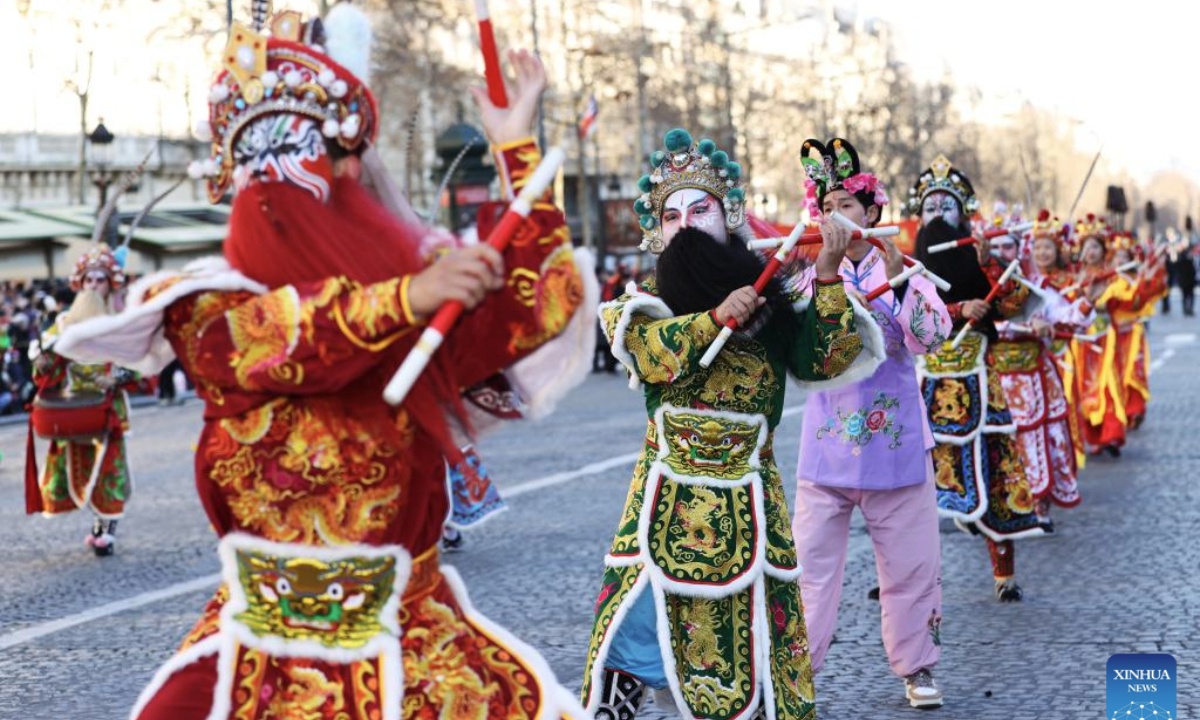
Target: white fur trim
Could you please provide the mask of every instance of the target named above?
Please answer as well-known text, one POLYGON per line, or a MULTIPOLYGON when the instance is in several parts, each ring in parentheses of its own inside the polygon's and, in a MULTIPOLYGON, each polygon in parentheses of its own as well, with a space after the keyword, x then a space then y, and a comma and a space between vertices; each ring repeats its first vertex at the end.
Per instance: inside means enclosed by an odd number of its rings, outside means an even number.
POLYGON ((515 364, 505 373, 526 406, 525 417, 534 420, 545 418, 552 413, 560 400, 589 376, 595 350, 596 334, 587 309, 597 306, 599 300, 600 288, 594 272, 594 257, 589 249, 564 246, 553 253, 545 260, 544 268, 557 261, 561 253, 570 253, 583 286, 583 300, 561 333, 515 364))
POLYGON ((208 637, 182 651, 175 654, 165 663, 159 667, 149 684, 141 691, 129 715, 130 720, 136 720, 149 702, 162 688, 171 677, 177 672, 201 659, 218 653, 222 640, 219 633, 208 637))
MULTIPOLYGON (((843 373, 834 378, 816 381, 802 380, 792 375, 793 382, 800 387, 812 391, 826 391, 835 390, 864 380, 872 376, 887 357, 884 337, 881 329, 868 310, 862 307, 854 297, 847 296, 855 315, 855 324, 863 345, 861 352, 843 373)), ((808 297, 793 304, 793 310, 798 313, 805 311, 811 301, 808 297)))
POLYGON ((247 291, 259 294, 267 292, 266 287, 234 270, 222 258, 204 258, 187 265, 182 274, 168 270, 148 276, 131 285, 125 311, 115 315, 98 317, 70 326, 54 345, 55 351, 75 361, 92 363, 113 362, 147 375, 158 374, 174 357, 174 352, 163 333, 163 314, 172 303, 193 293, 205 291, 247 291), (155 285, 174 277, 184 278, 147 302, 143 302, 146 292, 155 285))
POLYGON ((372 546, 351 544, 331 547, 272 542, 243 533, 229 533, 222 538, 218 550, 222 564, 223 578, 231 597, 221 610, 220 621, 223 634, 228 634, 242 644, 278 657, 309 657, 337 663, 347 663, 374 658, 382 653, 399 652, 400 629, 398 618, 401 598, 410 577, 412 561, 409 552, 399 545, 372 546), (305 557, 330 562, 353 556, 373 558, 392 558, 396 563, 391 597, 379 610, 378 621, 385 629, 359 648, 330 648, 316 641, 288 639, 282 637, 258 635, 242 624, 236 616, 249 608, 238 574, 236 555, 238 549, 281 557, 305 557))
POLYGON ((56 440, 52 443, 62 443, 64 448, 66 472, 67 476, 68 494, 76 508, 81 509, 87 506, 98 477, 104 454, 107 450, 108 444, 108 434, 106 431, 98 447, 95 441, 78 442, 66 440, 56 440), (81 495, 76 493, 76 484, 74 474, 75 464, 71 458, 74 453, 82 450, 86 445, 91 445, 96 452, 88 478, 81 495))
POLYGON ((753 607, 754 617, 753 634, 756 645, 754 662, 758 665, 760 682, 763 689, 762 703, 765 711, 766 720, 775 720, 776 713, 773 684, 770 661, 772 649, 770 629, 767 623, 765 582, 760 577, 755 584, 755 591, 762 600, 753 607))
POLYGON ((615 556, 610 553, 605 555, 604 562, 606 567, 625 567, 637 565, 644 562, 643 556, 640 551, 638 554, 626 556, 615 556))
MULTIPOLYGON (((590 717, 598 709, 603 693, 602 685, 605 664, 613 641, 622 623, 649 583, 649 575, 643 571, 637 578, 615 612, 611 620, 600 645, 592 662, 591 683, 592 691, 586 709, 586 717, 590 717)), ((658 632, 660 643, 662 642, 662 633, 658 632)))
POLYGON ((634 360, 626 348, 624 339, 635 313, 639 313, 656 320, 660 320, 675 317, 674 313, 663 300, 642 291, 631 283, 626 289, 629 298, 621 298, 600 304, 596 309, 602 328, 606 328, 604 317, 605 310, 611 308, 620 308, 621 314, 610 341, 612 353, 631 375, 630 389, 637 389, 640 385, 640 377, 637 372, 634 360))
MULTIPOLYGON (((666 616, 666 603, 664 589, 652 583, 651 586, 654 593, 657 616, 656 628, 664 667, 664 673, 673 696, 680 716, 685 720, 697 720, 686 701, 681 689, 666 616)), ((757 648, 750 662, 754 675, 753 681, 754 691, 748 703, 744 717, 750 718, 762 699, 764 677, 759 666, 759 653, 757 648)), ((755 643, 759 643, 758 626, 759 611, 757 607, 751 607, 751 634, 755 643)), ((758 593, 756 587, 752 599, 752 606, 759 605, 765 606, 765 598, 758 593)))
POLYGON ((546 660, 534 649, 477 611, 471 602, 465 584, 453 566, 441 565, 441 571, 446 582, 466 618, 522 662, 537 681, 543 702, 534 720, 558 720, 564 714, 579 718, 587 718, 587 714, 568 690, 560 684, 546 660))
POLYGON ((213 700, 209 715, 205 720, 228 720, 232 707, 231 697, 236 670, 238 650, 237 644, 233 637, 223 631, 216 636, 219 640, 219 650, 217 658, 217 681, 213 688, 213 700))
POLYGON ((359 8, 348 2, 340 2, 327 13, 324 19, 326 38, 325 48, 330 57, 353 74, 364 84, 369 83, 372 31, 369 19, 359 8))
POLYGON ((782 568, 773 564, 768 560, 764 566, 764 573, 775 579, 784 582, 794 582, 799 580, 803 574, 803 566, 798 560, 795 568, 782 568))

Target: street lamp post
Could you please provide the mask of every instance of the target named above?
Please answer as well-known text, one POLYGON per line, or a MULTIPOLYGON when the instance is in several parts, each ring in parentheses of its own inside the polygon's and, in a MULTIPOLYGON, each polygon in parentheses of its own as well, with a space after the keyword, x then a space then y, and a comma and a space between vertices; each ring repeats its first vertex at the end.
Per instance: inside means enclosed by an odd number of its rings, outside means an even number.
MULTIPOLYGON (((102 117, 94 130, 86 136, 89 146, 91 160, 97 169, 92 181, 98 190, 97 217, 106 204, 108 189, 113 180, 113 174, 110 169, 112 154, 112 146, 115 136, 105 127, 102 117)), ((115 228, 105 228, 101 236, 107 242, 112 235, 115 228)), ((110 220, 116 221, 115 214, 110 220)))

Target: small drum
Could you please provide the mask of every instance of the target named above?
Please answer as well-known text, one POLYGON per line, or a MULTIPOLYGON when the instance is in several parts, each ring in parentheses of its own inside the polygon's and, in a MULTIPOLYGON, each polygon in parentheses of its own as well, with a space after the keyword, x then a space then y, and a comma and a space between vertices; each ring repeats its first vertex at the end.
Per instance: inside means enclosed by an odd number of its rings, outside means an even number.
POLYGON ((102 439, 108 430, 112 411, 112 395, 107 393, 78 393, 67 395, 58 394, 40 395, 33 402, 31 418, 35 433, 41 438, 55 440, 66 440, 80 442, 102 439))

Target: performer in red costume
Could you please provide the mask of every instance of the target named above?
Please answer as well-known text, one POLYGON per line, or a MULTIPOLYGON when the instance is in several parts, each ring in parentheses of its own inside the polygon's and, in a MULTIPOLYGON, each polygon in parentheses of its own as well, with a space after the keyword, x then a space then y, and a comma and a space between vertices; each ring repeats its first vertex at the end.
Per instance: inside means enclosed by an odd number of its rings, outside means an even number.
MULTIPOLYGON (((132 288, 125 313, 72 327, 59 343, 60 352, 78 358, 108 357, 151 371, 177 355, 205 403, 205 423, 196 454, 196 487, 219 541, 225 580, 178 651, 142 694, 131 716, 148 720, 305 717, 387 720, 452 717, 492 718, 581 717, 583 712, 537 653, 472 609, 460 576, 438 562, 438 543, 449 506, 445 480, 446 459, 459 457, 450 424, 466 422, 458 389, 472 386, 532 352, 566 328, 583 292, 562 214, 545 196, 537 199, 518 236, 503 255, 483 244, 453 251, 431 266, 420 260, 419 246, 428 229, 397 220, 362 182, 378 121, 374 99, 365 84, 369 31, 360 12, 342 2, 323 25, 288 12, 274 16, 265 35, 266 2, 256 2, 255 29, 235 25, 209 98, 213 151, 204 168, 213 201, 236 189, 224 258, 195 264, 183 273, 152 275, 132 288), (381 397, 384 386, 413 346, 426 319, 451 299, 468 309, 401 406, 388 406, 381 397)), ((507 108, 496 108, 481 91, 475 97, 504 182, 519 192, 542 155, 529 133, 546 80, 540 60, 525 52, 510 54, 516 77, 507 108)), ((480 236, 487 236, 497 207, 480 211, 480 236)))

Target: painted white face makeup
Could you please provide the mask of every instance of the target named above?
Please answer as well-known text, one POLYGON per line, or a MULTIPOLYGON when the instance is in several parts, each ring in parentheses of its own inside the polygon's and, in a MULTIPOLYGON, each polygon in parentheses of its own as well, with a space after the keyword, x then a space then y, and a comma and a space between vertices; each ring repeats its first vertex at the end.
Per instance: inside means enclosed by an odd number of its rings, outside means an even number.
POLYGON ((991 239, 990 246, 992 251, 998 253, 1000 258, 1006 262, 1010 262, 1017 257, 1017 244, 1011 236, 1007 235, 991 239))
POLYGON ((949 193, 937 191, 926 197, 922 205, 921 223, 923 227, 935 218, 940 217, 949 224, 956 227, 961 224, 961 214, 957 200, 949 193))
POLYGON ((333 165, 318 124, 313 119, 291 114, 279 114, 261 118, 252 122, 239 138, 233 151, 237 163, 233 175, 235 192, 239 192, 252 183, 280 182, 293 184, 309 192, 322 202, 328 201, 333 180, 333 165))
POLYGON ((86 274, 83 279, 82 289, 96 291, 106 296, 109 289, 109 282, 106 274, 100 271, 93 271, 86 274))
POLYGON ((685 188, 672 193, 665 202, 661 220, 662 236, 665 244, 669 244, 672 238, 681 230, 688 227, 704 231, 722 243, 728 241, 728 231, 726 227, 724 209, 720 200, 705 191, 692 188, 685 188))

